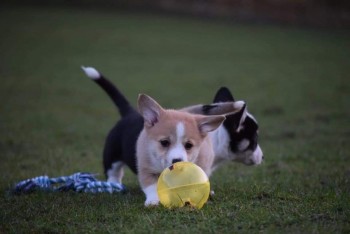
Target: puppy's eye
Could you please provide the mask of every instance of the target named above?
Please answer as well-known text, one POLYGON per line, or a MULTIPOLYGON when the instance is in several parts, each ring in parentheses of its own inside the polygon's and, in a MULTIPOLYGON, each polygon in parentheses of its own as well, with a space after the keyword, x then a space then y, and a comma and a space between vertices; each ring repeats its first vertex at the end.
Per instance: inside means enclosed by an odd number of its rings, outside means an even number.
POLYGON ((170 145, 170 141, 168 140, 161 140, 159 141, 162 146, 165 147, 169 147, 170 145))
POLYGON ((189 142, 186 142, 185 145, 184 145, 186 150, 190 150, 193 146, 193 144, 189 142))

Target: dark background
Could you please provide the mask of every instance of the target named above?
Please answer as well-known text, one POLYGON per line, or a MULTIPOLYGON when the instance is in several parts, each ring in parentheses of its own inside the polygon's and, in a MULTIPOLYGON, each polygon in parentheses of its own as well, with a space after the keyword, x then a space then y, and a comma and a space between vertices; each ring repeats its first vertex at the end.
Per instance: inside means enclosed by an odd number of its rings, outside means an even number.
MULTIPOLYGON (((241 22, 270 23, 274 23, 294 25, 302 25, 322 27, 350 27, 350 1, 344 0, 146 0, 106 0, 102 1, 94 0, 54 0, 50 1, 38 0, 25 1, 26 4, 63 5, 67 5, 83 7, 121 8, 131 10, 180 14, 210 18, 228 19, 241 22)), ((23 4, 23 1, 6 1, 11 4, 23 4)))

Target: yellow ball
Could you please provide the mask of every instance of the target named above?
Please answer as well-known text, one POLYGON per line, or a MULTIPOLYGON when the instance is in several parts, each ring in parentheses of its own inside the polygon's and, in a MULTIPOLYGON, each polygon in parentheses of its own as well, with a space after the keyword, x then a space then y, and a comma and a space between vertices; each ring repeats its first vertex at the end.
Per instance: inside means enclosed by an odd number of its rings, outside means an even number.
POLYGON ((187 204, 198 209, 202 208, 208 199, 210 191, 210 185, 209 180, 205 172, 198 166, 190 162, 178 162, 167 168, 162 172, 158 180, 157 188, 159 199, 161 204, 168 208, 178 207, 182 207, 187 204))

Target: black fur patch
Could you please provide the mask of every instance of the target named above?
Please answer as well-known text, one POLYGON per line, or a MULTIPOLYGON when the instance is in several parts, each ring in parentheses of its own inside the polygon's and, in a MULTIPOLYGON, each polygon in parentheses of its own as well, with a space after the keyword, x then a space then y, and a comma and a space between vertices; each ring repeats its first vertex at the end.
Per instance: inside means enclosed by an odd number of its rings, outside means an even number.
POLYGON ((202 110, 204 115, 209 115, 211 110, 217 107, 219 105, 212 104, 210 105, 204 105, 202 106, 202 110))
POLYGON ((231 139, 230 145, 231 149, 234 153, 238 151, 238 145, 243 139, 247 139, 250 143, 246 150, 250 150, 254 151, 257 147, 258 143, 258 135, 257 133, 258 127, 257 123, 250 117, 248 115, 242 125, 242 129, 238 132, 232 129, 227 129, 230 133, 229 132, 231 139))
POLYGON ((227 87, 221 87, 217 92, 214 98, 213 103, 223 102, 227 102, 234 101, 234 97, 233 96, 227 87))

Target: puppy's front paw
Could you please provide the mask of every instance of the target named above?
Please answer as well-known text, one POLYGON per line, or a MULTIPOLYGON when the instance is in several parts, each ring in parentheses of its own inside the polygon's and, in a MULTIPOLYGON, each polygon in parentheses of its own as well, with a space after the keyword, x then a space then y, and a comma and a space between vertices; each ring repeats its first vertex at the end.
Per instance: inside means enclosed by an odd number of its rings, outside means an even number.
POLYGON ((147 207, 152 206, 157 206, 159 203, 159 199, 157 191, 157 183, 153 184, 144 189, 144 192, 146 196, 145 206, 147 207))
POLYGON ((146 207, 157 206, 159 205, 159 200, 147 200, 146 199, 145 204, 146 207))

